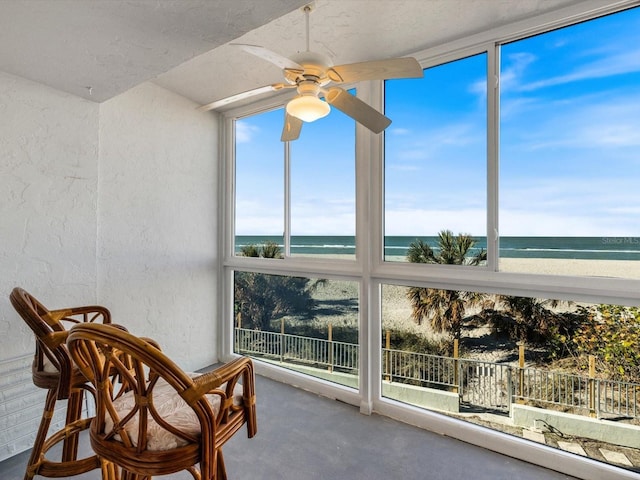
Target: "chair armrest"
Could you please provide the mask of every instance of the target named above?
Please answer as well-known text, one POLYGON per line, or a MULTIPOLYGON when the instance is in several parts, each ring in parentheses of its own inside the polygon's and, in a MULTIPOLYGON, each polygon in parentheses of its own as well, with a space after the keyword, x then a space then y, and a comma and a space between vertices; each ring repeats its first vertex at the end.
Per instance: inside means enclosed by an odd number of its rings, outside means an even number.
POLYGON ((184 391, 182 396, 191 406, 201 400, 205 394, 211 393, 226 383, 225 392, 226 400, 221 406, 217 422, 225 421, 231 413, 239 408, 244 411, 244 416, 246 420, 248 437, 252 438, 257 432, 255 381, 253 363, 249 357, 240 357, 214 370, 193 379, 193 386, 184 391), (233 391, 235 386, 240 378, 242 378, 242 405, 238 407, 233 405, 233 391))
POLYGON ((218 388, 223 384, 240 377, 240 376, 249 372, 251 373, 251 378, 250 383, 253 383, 253 368, 251 360, 247 357, 240 357, 212 371, 203 374, 193 379, 194 384, 193 389, 193 399, 200 397, 210 391, 218 388))

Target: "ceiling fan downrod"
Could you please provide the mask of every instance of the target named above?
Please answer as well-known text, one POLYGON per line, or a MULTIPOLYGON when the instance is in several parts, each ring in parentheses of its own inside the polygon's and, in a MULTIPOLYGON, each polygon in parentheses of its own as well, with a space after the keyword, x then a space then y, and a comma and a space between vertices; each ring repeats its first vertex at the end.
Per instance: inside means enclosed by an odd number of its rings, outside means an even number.
POLYGON ((305 13, 306 31, 306 51, 309 52, 310 50, 310 22, 309 15, 312 10, 312 8, 311 3, 303 7, 303 12, 305 13))

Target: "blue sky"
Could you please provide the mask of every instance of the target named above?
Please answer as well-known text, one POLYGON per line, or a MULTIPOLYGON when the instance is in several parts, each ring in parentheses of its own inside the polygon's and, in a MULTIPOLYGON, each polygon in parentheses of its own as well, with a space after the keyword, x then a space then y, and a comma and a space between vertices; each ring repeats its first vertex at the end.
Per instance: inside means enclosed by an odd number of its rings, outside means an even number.
MULTIPOLYGON (((500 235, 597 236, 640 236, 640 9, 636 9, 505 45, 501 49, 500 146, 500 235)), ((386 82, 386 114, 394 121, 385 133, 385 222, 387 235, 432 235, 445 228, 484 237, 486 230, 486 55, 479 55, 426 70, 424 79, 396 80, 386 82)), ((300 139, 292 143, 292 234, 354 234, 354 121, 334 109, 329 116, 303 127, 300 139)), ((283 113, 281 109, 237 122, 238 196, 237 234, 281 234, 283 226, 283 145, 279 142, 283 113)))

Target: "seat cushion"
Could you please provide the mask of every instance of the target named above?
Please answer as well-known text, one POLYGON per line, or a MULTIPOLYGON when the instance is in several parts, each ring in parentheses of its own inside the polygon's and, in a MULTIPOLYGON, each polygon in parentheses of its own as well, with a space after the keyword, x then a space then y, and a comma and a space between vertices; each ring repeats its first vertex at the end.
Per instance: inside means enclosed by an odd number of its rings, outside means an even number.
POLYGON ((51 361, 46 355, 43 355, 43 371, 47 373, 59 373, 59 371, 57 367, 51 361))
MULTIPOLYGON (((196 437, 200 434, 200 424, 194 411, 166 381, 160 378, 153 390, 153 403, 160 417, 165 421, 181 431, 196 437)), ((183 446, 188 444, 187 440, 172 433, 160 426, 149 413, 147 429, 147 449, 153 451, 163 451, 183 446)), ((131 390, 114 401, 114 406, 120 419, 124 418, 135 406, 135 398, 131 390)), ((125 428, 133 444, 137 447, 138 423, 138 412, 127 424, 125 428)), ((218 414, 220 407, 220 395, 208 394, 206 397, 214 412, 218 414)), ((234 389, 233 396, 234 405, 242 405, 242 385, 238 384, 234 389)), ((113 427, 113 421, 108 412, 105 419, 106 426, 105 431, 109 432, 113 427)), ((188 374, 194 379, 201 374, 188 374)), ((114 439, 121 441, 121 437, 117 434, 114 439)), ((219 388, 224 391, 226 383, 219 388)))

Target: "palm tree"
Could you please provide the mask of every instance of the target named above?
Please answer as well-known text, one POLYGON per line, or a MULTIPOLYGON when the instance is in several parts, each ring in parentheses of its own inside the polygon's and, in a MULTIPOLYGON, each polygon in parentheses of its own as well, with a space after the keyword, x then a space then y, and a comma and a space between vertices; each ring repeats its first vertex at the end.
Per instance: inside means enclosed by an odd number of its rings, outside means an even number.
MULTIPOLYGON (((236 318, 243 327, 269 331, 272 327, 272 321, 287 315, 297 315, 307 318, 311 318, 315 302, 312 295, 315 288, 326 280, 312 280, 308 278, 251 272, 236 271, 234 284, 235 312, 236 318)), ((245 245, 240 252, 242 256, 275 259, 283 258, 281 247, 274 242, 268 242, 263 245, 245 245)))
MULTIPOLYGON (((412 318, 420 325, 424 319, 429 320, 434 331, 439 332, 447 331, 455 338, 459 338, 462 323, 467 305, 476 305, 484 300, 485 295, 479 293, 471 292, 462 292, 421 287, 411 287, 406 294, 412 305, 412 318)), ((407 261, 414 263, 442 264, 453 265, 479 265, 487 259, 486 252, 483 248, 473 255, 469 255, 477 242, 468 234, 459 234, 455 237, 450 230, 442 230, 438 236, 438 248, 437 252, 422 240, 418 239, 410 244, 407 254, 407 261)))
POLYGON ((560 332, 569 335, 573 329, 572 321, 573 316, 555 312, 556 307, 562 304, 569 305, 573 302, 564 302, 559 300, 499 295, 496 303, 500 311, 495 312, 490 317, 490 321, 493 325, 494 330, 508 334, 514 340, 538 343, 547 340, 555 334, 560 332))
POLYGON ((438 233, 438 254, 430 246, 420 239, 418 239, 411 243, 407 252, 407 261, 414 263, 447 264, 452 265, 467 265, 476 266, 487 260, 486 250, 482 249, 473 256, 468 256, 470 252, 475 246, 476 241, 469 234, 459 234, 456 236, 449 230, 444 230, 438 233))

